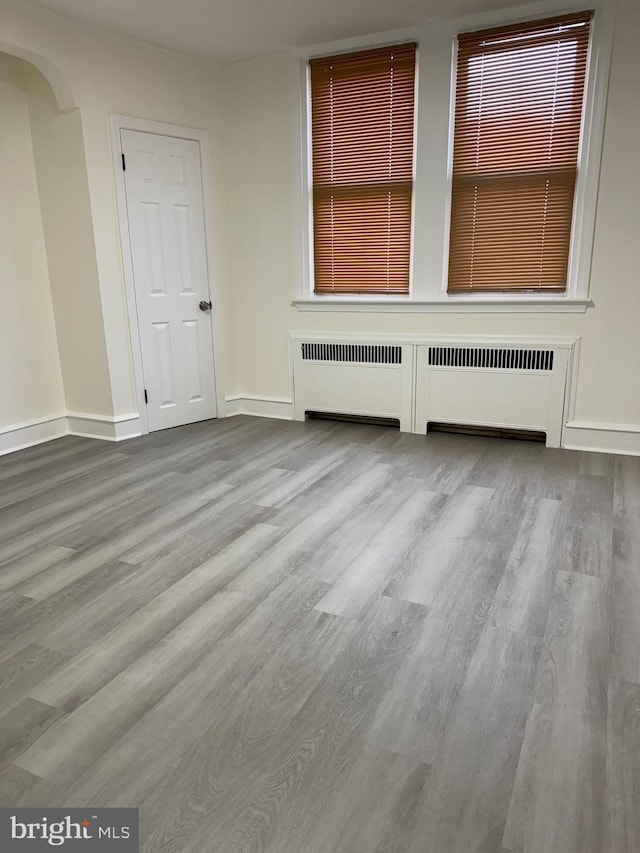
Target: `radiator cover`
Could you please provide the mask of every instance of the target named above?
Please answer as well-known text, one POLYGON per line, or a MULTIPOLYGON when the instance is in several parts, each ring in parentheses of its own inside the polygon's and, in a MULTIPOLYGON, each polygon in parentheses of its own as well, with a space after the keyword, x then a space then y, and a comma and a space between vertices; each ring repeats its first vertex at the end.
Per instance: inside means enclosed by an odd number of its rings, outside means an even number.
POLYGON ((451 346, 441 347, 418 346, 416 356, 415 411, 414 431, 424 433, 430 421, 448 423, 545 432, 547 446, 559 447, 561 442, 569 352, 565 348, 516 346, 504 347, 486 344, 472 347, 451 346))
POLYGON ((402 343, 371 340, 350 340, 341 336, 316 338, 305 335, 291 339, 291 352, 294 418, 302 420, 307 412, 316 412, 379 418, 390 418, 400 420, 400 430, 410 432, 413 426, 413 347, 402 343))
POLYGON ((375 335, 290 332, 291 370, 295 417, 303 420, 307 411, 399 419, 401 430, 425 434, 429 422, 545 432, 547 446, 559 447, 568 403, 574 353, 580 339, 575 338, 542 337, 533 339, 508 337, 375 335))

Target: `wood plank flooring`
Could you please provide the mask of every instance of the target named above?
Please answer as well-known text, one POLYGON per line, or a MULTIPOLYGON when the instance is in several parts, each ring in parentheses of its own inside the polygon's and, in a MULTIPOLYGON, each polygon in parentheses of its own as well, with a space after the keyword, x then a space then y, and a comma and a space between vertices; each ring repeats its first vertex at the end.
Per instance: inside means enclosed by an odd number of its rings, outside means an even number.
POLYGON ((451 435, 412 436, 382 427, 317 421, 294 423, 239 417, 166 431, 115 445, 69 437, 0 458, 0 805, 130 806, 139 807, 143 853, 632 853, 640 848, 640 459, 547 449, 538 444, 451 435))

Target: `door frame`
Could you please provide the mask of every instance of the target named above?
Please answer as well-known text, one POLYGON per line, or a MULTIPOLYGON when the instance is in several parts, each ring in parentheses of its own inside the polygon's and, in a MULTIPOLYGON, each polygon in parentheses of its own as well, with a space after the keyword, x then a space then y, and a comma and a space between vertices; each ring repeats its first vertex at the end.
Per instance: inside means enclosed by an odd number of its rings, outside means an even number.
POLYGON ((130 130, 195 141, 199 143, 202 183, 206 262, 208 278, 209 296, 215 306, 209 317, 212 329, 213 363, 217 417, 224 417, 225 397, 221 385, 223 350, 223 327, 220 312, 222 302, 219 265, 219 231, 215 226, 219 223, 214 198, 214 183, 208 131, 118 114, 110 114, 111 142, 124 281, 136 399, 142 434, 150 433, 144 393, 143 360, 136 299, 124 173, 122 166, 121 130, 130 130))

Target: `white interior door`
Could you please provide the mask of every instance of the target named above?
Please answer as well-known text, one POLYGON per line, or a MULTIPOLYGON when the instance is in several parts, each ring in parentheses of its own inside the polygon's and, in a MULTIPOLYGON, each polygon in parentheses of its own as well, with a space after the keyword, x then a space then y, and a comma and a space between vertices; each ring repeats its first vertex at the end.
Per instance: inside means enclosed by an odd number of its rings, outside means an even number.
POLYGON ((216 417, 211 312, 206 255, 200 149, 198 141, 123 129, 121 133, 129 232, 149 429, 153 431, 216 417))

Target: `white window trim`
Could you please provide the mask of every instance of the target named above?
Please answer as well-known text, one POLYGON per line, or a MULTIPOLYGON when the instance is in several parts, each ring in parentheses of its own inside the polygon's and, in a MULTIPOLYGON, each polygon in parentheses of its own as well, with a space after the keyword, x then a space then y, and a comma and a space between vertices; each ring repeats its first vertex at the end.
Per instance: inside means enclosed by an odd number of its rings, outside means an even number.
POLYGON ((415 28, 318 46, 299 54, 302 80, 301 118, 302 190, 304 216, 299 290, 291 302, 299 311, 385 313, 584 313, 592 303, 589 297, 590 272, 614 19, 612 8, 604 1, 558 3, 545 1, 450 21, 419 29, 415 28), (506 294, 448 295, 447 281, 455 93, 455 44, 459 32, 584 10, 594 8, 591 42, 572 229, 567 288, 564 294, 506 294), (417 137, 410 295, 314 295, 310 104, 308 61, 311 57, 396 43, 414 39, 418 44, 416 139, 417 137), (448 121, 446 134, 441 133, 443 122, 448 121), (449 81, 445 91, 444 79, 449 81))

